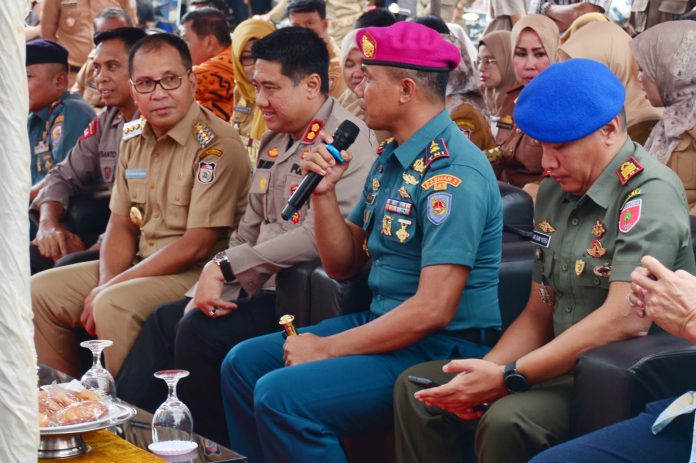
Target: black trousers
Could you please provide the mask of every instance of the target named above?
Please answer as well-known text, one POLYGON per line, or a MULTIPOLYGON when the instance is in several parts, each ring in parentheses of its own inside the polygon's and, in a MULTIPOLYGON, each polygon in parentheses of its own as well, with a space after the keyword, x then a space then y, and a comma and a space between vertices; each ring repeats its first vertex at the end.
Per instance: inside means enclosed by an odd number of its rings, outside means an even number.
POLYGON ((275 292, 263 291, 250 298, 241 297, 237 302, 239 308, 226 316, 214 319, 206 316, 199 310, 192 310, 183 317, 183 311, 187 303, 187 299, 161 306, 148 318, 116 379, 118 397, 153 413, 166 398, 167 390, 164 381, 154 378, 153 373, 159 370, 175 368, 189 370, 190 376, 179 381, 177 389, 178 396, 192 411, 195 432, 223 445, 229 445, 227 431, 221 399, 220 380, 220 367, 228 351, 238 343, 249 338, 279 330, 278 319, 275 312, 275 292))

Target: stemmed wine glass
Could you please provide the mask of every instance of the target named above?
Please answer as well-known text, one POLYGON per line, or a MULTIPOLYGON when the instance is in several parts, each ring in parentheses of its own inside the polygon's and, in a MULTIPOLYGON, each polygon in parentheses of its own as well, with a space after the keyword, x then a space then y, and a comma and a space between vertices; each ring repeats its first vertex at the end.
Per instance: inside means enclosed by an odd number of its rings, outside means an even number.
POLYGON ((161 404, 154 414, 152 424, 152 442, 150 448, 153 452, 168 455, 191 452, 197 445, 193 440, 193 420, 191 412, 185 404, 178 399, 176 392, 177 383, 180 379, 188 376, 189 372, 185 370, 163 370, 153 373, 155 377, 164 380, 168 387, 168 396, 165 402, 161 404))
POLYGON ((81 377, 81 382, 84 387, 97 393, 104 399, 110 400, 116 397, 116 393, 115 382, 113 377, 108 370, 103 367, 101 363, 101 355, 104 348, 109 347, 114 343, 110 340, 88 340, 80 343, 80 346, 88 349, 92 352, 93 358, 93 366, 81 377))

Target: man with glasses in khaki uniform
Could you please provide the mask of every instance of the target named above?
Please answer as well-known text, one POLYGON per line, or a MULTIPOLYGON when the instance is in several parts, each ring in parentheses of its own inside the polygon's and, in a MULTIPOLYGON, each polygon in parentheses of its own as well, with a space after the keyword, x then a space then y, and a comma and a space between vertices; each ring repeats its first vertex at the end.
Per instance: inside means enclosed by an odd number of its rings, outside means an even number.
POLYGON ((39 361, 74 376, 78 373, 78 354, 73 329, 82 325, 91 335, 114 341, 114 345, 105 351, 106 368, 116 375, 148 314, 160 305, 180 299, 197 280, 203 265, 215 252, 225 248, 229 234, 237 225, 246 205, 249 177, 248 158, 236 131, 209 111, 199 106, 193 99, 197 81, 191 71, 191 57, 184 41, 170 34, 157 34, 145 38, 134 46, 129 56, 129 73, 134 98, 143 118, 125 124, 118 165, 110 206, 112 213, 102 246, 100 260, 46 271, 32 278, 32 301, 34 312, 35 338, 39 361))

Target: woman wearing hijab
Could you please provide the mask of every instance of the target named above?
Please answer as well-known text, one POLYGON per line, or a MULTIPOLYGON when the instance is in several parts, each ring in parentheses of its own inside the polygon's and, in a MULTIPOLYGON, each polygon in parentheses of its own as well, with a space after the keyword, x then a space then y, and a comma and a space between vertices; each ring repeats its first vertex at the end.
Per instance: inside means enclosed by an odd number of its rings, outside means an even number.
POLYGON ((509 90, 506 94, 498 114, 496 142, 498 146, 488 151, 488 155, 500 180, 506 181, 513 185, 524 189, 534 200, 543 172, 541 164, 542 149, 540 143, 524 134, 517 126, 513 118, 513 113, 516 100, 523 87, 557 60, 557 53, 559 41, 559 31, 554 21, 543 15, 533 14, 520 19, 515 25, 511 33, 511 42, 513 50, 512 63, 516 78, 520 85, 509 90))
POLYGON ((514 87, 519 87, 512 65, 512 56, 511 35, 510 31, 495 31, 487 34, 480 40, 477 63, 488 113, 496 122, 507 92, 514 87))
POLYGON ((638 80, 638 69, 637 64, 630 50, 631 37, 620 27, 615 24, 607 22, 593 22, 577 30, 573 34, 560 48, 561 58, 586 58, 594 60, 606 65, 622 83, 626 89, 626 98, 625 105, 628 133, 631 139, 641 144, 645 144, 646 139, 661 116, 661 111, 651 105, 647 100, 638 80))
POLYGON ((632 40, 630 47, 638 63, 640 70, 638 77, 650 103, 656 107, 664 107, 664 113, 652 130, 645 144, 645 148, 658 160, 673 169, 681 179, 684 185, 691 215, 696 215, 696 62, 693 58, 696 53, 696 23, 691 21, 670 21, 655 26, 647 30, 632 40))
POLYGON ((256 41, 272 33, 275 29, 271 23, 260 19, 253 18, 244 21, 237 26, 232 35, 232 58, 236 85, 234 91, 234 100, 235 104, 232 117, 232 122, 238 129, 244 145, 248 151, 252 170, 255 168, 260 144, 260 139, 267 129, 262 114, 255 105, 256 95, 252 81, 254 69, 254 60, 251 55, 251 48, 256 41))
POLYGON ((356 35, 359 30, 353 29, 343 39, 341 47, 341 68, 343 71, 343 75, 347 88, 337 100, 342 105, 355 116, 362 117, 359 97, 355 94, 355 89, 365 76, 362 67, 363 56, 356 43, 356 35))
POLYGON ((446 106, 451 118, 465 135, 480 149, 484 151, 494 146, 494 139, 488 122, 485 116, 486 110, 484 99, 479 87, 479 76, 466 41, 458 38, 456 34, 452 33, 445 22, 438 16, 425 16, 414 19, 414 22, 424 25, 440 33, 444 38, 452 43, 460 49, 461 61, 457 68, 450 72, 446 94, 446 106))

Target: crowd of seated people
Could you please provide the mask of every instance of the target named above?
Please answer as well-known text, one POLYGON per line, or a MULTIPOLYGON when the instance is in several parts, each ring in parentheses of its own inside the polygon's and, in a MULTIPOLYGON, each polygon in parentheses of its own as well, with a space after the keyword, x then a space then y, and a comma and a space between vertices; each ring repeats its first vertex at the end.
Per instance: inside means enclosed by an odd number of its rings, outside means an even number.
POLYGON ((676 410, 685 399, 660 401, 634 420, 572 440, 574 369, 580 357, 598 347, 648 335, 654 322, 675 336, 693 340, 694 308, 683 296, 694 291, 696 270, 689 215, 696 203, 694 174, 696 78, 696 25, 687 19, 654 25, 637 35, 605 19, 595 3, 549 4, 472 43, 463 28, 433 15, 401 20, 382 8, 351 16, 355 28, 341 32, 339 49, 325 0, 289 0, 284 7, 290 26, 272 24, 268 15, 233 21, 213 3, 197 2, 183 18, 177 34, 141 30, 128 12, 115 7, 92 13, 93 49, 83 57, 74 92, 67 90, 76 62, 57 36, 27 41, 31 191, 31 294, 38 361, 78 378, 82 372, 78 341, 86 336, 115 341, 104 353, 106 367, 116 377, 118 397, 152 411, 164 400, 167 391, 152 373, 178 367, 192 374, 179 384, 179 395, 193 413, 196 432, 244 454, 251 461, 347 461, 351 438, 384 435, 396 461, 510 463, 532 461, 610 461, 612 432, 627 436, 619 451, 632 461, 652 461, 650 455, 689 455, 694 419, 663 422, 663 410, 676 410), (282 336, 277 320, 283 313, 279 275, 317 264, 336 281, 366 280, 369 305, 337 307, 341 315, 298 326, 299 336, 282 336), (501 183, 533 200, 533 232, 525 234, 532 270, 528 301, 510 327, 501 318, 499 277, 507 250, 501 183), (309 173, 321 177, 309 199, 283 218, 283 209, 309 173), (357 137, 341 152, 331 149, 337 127, 346 120, 358 127, 357 137), (74 217, 94 217, 95 224, 75 223, 74 217))

